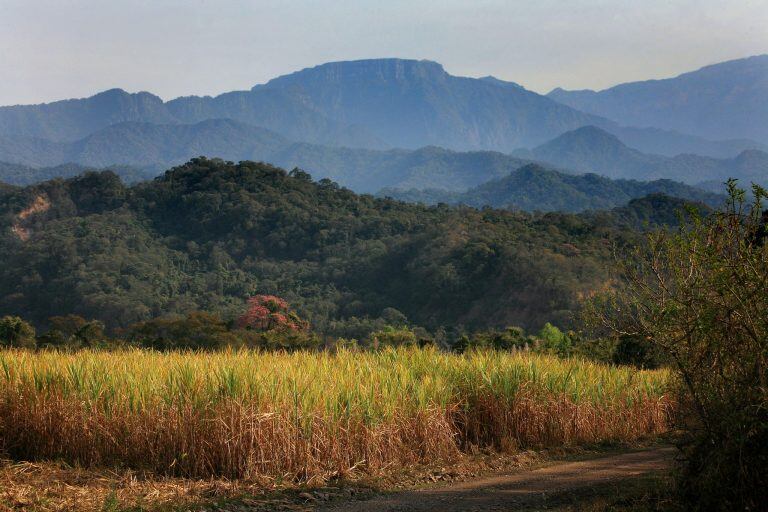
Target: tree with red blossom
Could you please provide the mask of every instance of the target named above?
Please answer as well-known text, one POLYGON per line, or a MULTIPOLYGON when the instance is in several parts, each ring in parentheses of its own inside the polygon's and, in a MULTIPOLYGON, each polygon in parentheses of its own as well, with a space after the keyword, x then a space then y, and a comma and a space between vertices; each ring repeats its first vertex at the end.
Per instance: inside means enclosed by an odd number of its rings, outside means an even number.
POLYGON ((239 317, 236 323, 238 328, 255 330, 264 332, 269 331, 305 331, 309 325, 293 311, 285 300, 279 297, 270 295, 257 295, 248 299, 248 308, 245 314, 239 317))

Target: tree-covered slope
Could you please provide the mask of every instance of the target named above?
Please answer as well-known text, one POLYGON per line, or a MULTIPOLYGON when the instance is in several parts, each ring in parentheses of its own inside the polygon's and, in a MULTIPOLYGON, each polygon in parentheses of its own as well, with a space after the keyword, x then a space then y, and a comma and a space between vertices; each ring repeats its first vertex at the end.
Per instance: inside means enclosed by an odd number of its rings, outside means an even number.
POLYGON ((304 172, 289 173, 268 165, 196 159, 152 181, 126 188, 113 173, 90 173, 73 179, 51 181, 24 188, 4 187, 0 195, 0 314, 17 314, 43 325, 50 315, 73 313, 102 320, 112 328, 164 314, 200 309, 230 315, 240 311, 248 295, 270 293, 286 297, 318 330, 339 332, 340 326, 363 322, 360 318, 378 318, 386 308, 396 308, 417 324, 429 327, 540 326, 548 320, 566 326, 580 296, 603 285, 613 243, 623 244, 637 235, 614 227, 611 221, 593 222, 582 217, 558 213, 543 216, 497 210, 419 206, 352 193, 328 181, 313 182, 304 172))
POLYGON ((380 194, 411 202, 459 204, 477 207, 486 206, 531 211, 561 211, 576 212, 586 210, 611 208, 626 204, 629 200, 657 193, 714 206, 722 204, 723 196, 670 180, 658 180, 650 182, 643 182, 632 180, 614 180, 593 174, 571 175, 545 168, 537 164, 529 164, 514 171, 504 178, 493 180, 463 192, 452 192, 434 189, 414 190, 383 189, 380 194))

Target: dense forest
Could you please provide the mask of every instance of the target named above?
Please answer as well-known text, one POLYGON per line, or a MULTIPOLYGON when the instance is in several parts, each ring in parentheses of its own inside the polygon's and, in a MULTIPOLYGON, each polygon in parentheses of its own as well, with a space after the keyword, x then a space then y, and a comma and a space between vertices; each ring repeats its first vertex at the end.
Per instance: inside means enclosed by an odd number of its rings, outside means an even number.
POLYGON ((266 164, 247 162, 236 163, 197 158, 153 180, 126 187, 114 172, 93 172, 65 180, 58 179, 26 187, 0 187, 0 291, 0 314, 19 315, 44 328, 51 316, 73 314, 102 321, 112 330, 160 316, 201 310, 232 318, 242 313, 247 298, 257 294, 273 294, 285 298, 316 331, 341 336, 359 336, 382 323, 406 322, 433 330, 499 328, 515 325, 536 330, 548 322, 567 328, 580 298, 605 286, 613 249, 638 240, 640 226, 672 219, 683 201, 659 195, 635 201, 617 210, 576 215, 560 213, 538 214, 442 205, 429 207, 353 193, 328 180, 315 181, 300 169, 289 172, 266 164))
POLYGON ((551 170, 536 164, 528 164, 513 171, 503 178, 492 180, 463 192, 453 192, 439 189, 407 190, 388 188, 382 190, 379 194, 410 202, 460 204, 477 207, 487 206, 530 211, 560 211, 571 212, 618 207, 632 200, 652 194, 663 194, 717 207, 723 204, 725 196, 666 179, 644 182, 632 180, 612 180, 596 174, 575 175, 551 170))

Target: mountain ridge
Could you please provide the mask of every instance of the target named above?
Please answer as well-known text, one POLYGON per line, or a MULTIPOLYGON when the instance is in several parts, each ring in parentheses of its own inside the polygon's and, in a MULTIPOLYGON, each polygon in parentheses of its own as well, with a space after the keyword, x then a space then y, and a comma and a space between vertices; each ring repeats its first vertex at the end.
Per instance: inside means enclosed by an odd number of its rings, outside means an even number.
POLYGON ((209 119, 192 125, 158 125, 150 123, 127 122, 109 126, 81 140, 69 143, 56 143, 39 139, 26 139, 21 141, 0 137, 0 161, 15 162, 34 167, 51 167, 67 163, 100 168, 118 165, 141 169, 144 176, 152 170, 180 164, 195 156, 206 155, 234 161, 259 160, 288 168, 299 167, 319 178, 329 178, 358 192, 374 193, 383 188, 418 189, 438 188, 458 192, 504 176, 532 161, 542 162, 561 171, 575 173, 594 172, 614 178, 633 178, 647 181, 662 178, 668 178, 693 184, 733 177, 761 182, 768 176, 768 154, 757 150, 747 151, 731 159, 717 159, 692 155, 663 156, 645 154, 628 147, 613 135, 597 127, 583 127, 564 134, 534 149, 510 155, 492 151, 455 151, 430 145, 412 150, 398 149, 380 150, 324 146, 290 140, 275 132, 229 119, 209 119))
POLYGON ((525 165, 504 177, 489 181, 464 192, 450 192, 442 190, 404 190, 386 189, 381 191, 380 195, 413 202, 428 204, 445 203, 459 205, 526 210, 575 212, 619 207, 631 201, 648 195, 661 193, 667 196, 702 203, 712 207, 720 206, 725 201, 725 196, 666 179, 644 182, 633 180, 615 180, 592 173, 576 175, 559 172, 534 163, 525 165))
POLYGON ((641 127, 648 126, 674 130, 707 138, 724 139, 745 138, 768 144, 768 75, 768 53, 713 64, 669 78, 624 83, 598 91, 589 90, 569 91, 557 87, 546 96, 577 109, 629 125, 641 127))
POLYGON ((587 126, 566 133, 532 150, 515 153, 519 156, 545 162, 580 172, 594 172, 613 178, 648 180, 667 178, 674 179, 690 184, 715 180, 724 181, 730 177, 761 183, 768 183, 768 153, 754 149, 744 150, 733 158, 719 159, 684 153, 672 157, 644 153, 629 147, 613 135, 597 127, 587 126))
POLYGON ((331 146, 377 149, 400 148, 412 149, 432 145, 458 150, 490 150, 510 152, 521 147, 533 147, 580 126, 597 125, 620 137, 627 144, 641 150, 673 155, 684 151, 713 156, 732 156, 744 149, 755 147, 752 141, 712 141, 655 128, 636 128, 585 113, 528 90, 518 84, 489 77, 479 79, 450 75, 438 62, 403 59, 366 59, 327 63, 278 77, 244 91, 232 91, 213 96, 184 96, 166 102, 149 92, 128 93, 121 89, 111 89, 90 97, 36 105, 0 107, 0 135, 5 137, 43 139, 57 143, 80 140, 113 124, 125 122, 149 122, 155 124, 193 124, 209 119, 226 118, 272 130, 294 141, 331 146))

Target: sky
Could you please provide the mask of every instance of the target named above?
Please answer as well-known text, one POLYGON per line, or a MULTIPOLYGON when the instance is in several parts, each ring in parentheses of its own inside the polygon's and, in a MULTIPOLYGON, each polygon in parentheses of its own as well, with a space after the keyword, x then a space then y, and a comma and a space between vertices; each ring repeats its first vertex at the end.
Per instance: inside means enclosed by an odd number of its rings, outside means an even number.
POLYGON ((166 100, 185 95, 213 95, 232 90, 246 89, 280 75, 330 61, 385 57, 427 59, 440 62, 450 74, 468 76, 492 75, 521 84, 543 94, 555 87, 600 89, 623 82, 672 76, 720 61, 768 53, 768 0, 390 0, 382 1, 366 0, 0 0, 0 105, 36 103, 87 96, 117 86, 130 92, 151 91, 166 100))

